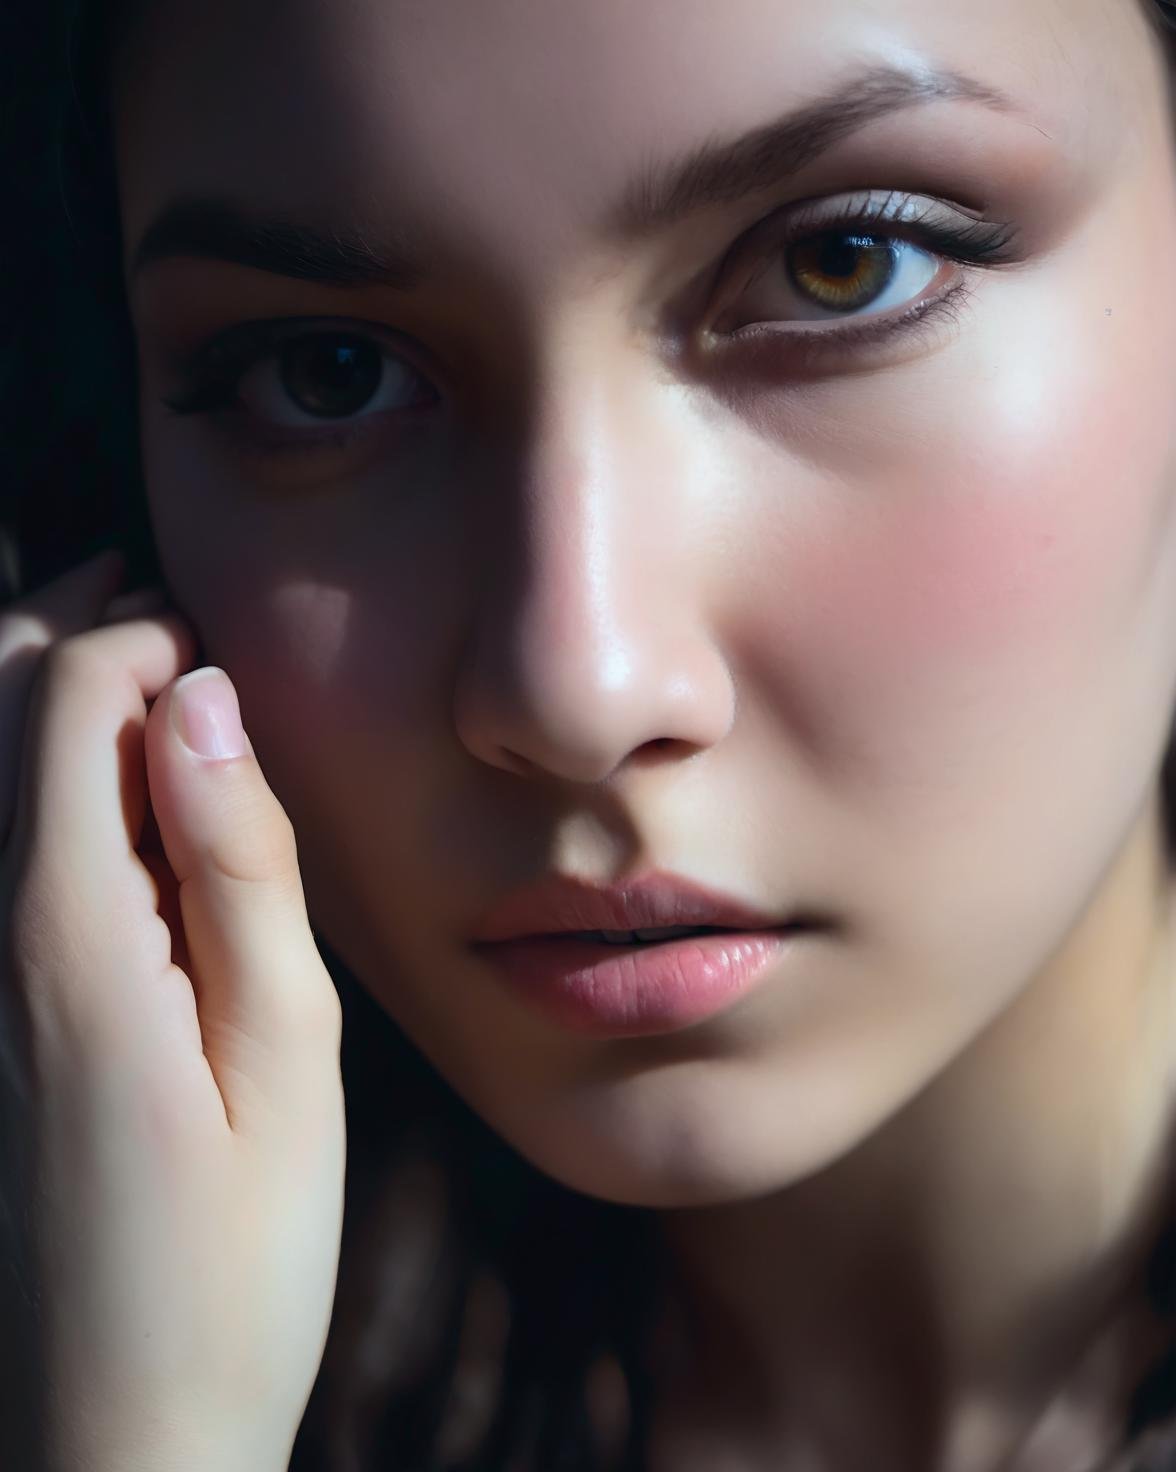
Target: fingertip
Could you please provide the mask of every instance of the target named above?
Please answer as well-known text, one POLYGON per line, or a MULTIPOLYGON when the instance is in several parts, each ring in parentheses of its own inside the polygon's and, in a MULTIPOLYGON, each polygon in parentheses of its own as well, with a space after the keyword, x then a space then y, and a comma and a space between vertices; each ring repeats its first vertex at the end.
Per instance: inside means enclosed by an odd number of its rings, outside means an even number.
POLYGON ((205 666, 181 677, 173 686, 170 699, 170 713, 175 731, 186 748, 196 756, 210 760, 227 760, 252 753, 252 747, 244 731, 236 690, 227 674, 217 666, 205 666))

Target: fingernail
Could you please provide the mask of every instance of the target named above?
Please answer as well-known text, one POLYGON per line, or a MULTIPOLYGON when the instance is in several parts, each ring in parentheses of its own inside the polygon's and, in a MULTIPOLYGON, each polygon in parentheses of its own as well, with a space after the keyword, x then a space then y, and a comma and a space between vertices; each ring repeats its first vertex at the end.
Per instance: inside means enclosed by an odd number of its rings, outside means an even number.
POLYGON ((181 740, 196 755, 207 758, 226 759, 246 754, 251 749, 241 723, 238 699, 234 688, 225 673, 217 667, 207 667, 186 675, 176 682, 172 707, 173 718, 181 740))

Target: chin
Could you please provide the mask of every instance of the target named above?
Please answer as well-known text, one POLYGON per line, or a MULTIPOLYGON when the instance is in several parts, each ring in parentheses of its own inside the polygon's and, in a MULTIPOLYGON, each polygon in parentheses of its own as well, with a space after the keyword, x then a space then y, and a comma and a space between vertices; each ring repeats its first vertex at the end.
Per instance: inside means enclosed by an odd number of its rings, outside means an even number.
POLYGON ((541 1171, 571 1189, 621 1205, 665 1209, 715 1206, 756 1199, 791 1188, 844 1158, 879 1126, 885 1116, 865 1108, 853 1110, 854 1097, 841 1090, 834 1114, 820 1119, 814 1109, 790 1107, 781 1089, 759 1094, 749 1085, 656 1090, 631 1079, 629 1087, 604 1093, 585 1092, 573 1101, 563 1100, 543 1110, 543 1129, 537 1133, 534 1119, 502 1121, 497 1125, 516 1150, 541 1171))

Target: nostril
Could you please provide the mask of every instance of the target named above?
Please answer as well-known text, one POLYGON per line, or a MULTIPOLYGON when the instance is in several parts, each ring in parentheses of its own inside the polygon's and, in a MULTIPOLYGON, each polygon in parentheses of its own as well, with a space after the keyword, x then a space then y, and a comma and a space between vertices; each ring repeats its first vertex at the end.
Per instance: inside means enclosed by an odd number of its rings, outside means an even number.
POLYGON ((674 753, 680 749, 683 756, 689 755, 693 747, 692 743, 668 737, 666 738, 654 738, 644 743, 634 751, 633 756, 637 761, 658 759, 674 753))

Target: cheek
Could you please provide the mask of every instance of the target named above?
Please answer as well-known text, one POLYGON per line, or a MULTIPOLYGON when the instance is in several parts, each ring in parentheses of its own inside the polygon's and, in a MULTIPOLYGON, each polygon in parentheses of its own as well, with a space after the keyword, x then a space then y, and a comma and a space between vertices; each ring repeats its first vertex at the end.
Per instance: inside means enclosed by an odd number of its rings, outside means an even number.
MULTIPOLYGON (((808 455, 804 486, 776 484, 756 504, 754 519, 777 518, 785 505, 806 507, 785 537, 768 535, 769 558, 758 563, 757 602, 746 623, 760 651, 775 649, 775 668, 793 703, 807 692, 809 725, 833 751, 863 753, 901 722, 904 732, 970 722, 977 738, 1016 718, 1016 710, 1069 704, 1110 692, 1116 671, 1151 681, 1156 701, 1174 643, 1172 384, 1176 383, 1176 332, 1161 334, 1142 302, 1071 325, 1029 285, 1009 292, 1002 312, 969 347, 872 382, 839 386, 817 454, 808 455)), ((907 751, 912 760, 926 753, 916 740, 907 751)), ((762 487, 769 472, 763 465, 754 474, 762 487)))
MULTIPOLYGON (((144 456, 157 541, 167 582, 201 640, 203 661, 226 668, 238 690, 247 727, 269 781, 298 830, 314 837, 307 854, 326 855, 322 867, 353 862, 343 852, 390 825, 413 832, 429 782, 396 780, 406 770, 423 779, 444 763, 454 738, 447 722, 456 632, 464 615, 459 549, 439 498, 422 498, 419 508, 390 496, 386 470, 304 497, 265 501, 193 436, 182 440, 169 425, 146 426, 144 456)), ((308 885, 321 895, 331 888, 308 874, 308 885)))
POLYGON ((408 933, 418 919, 400 896, 412 896, 416 870, 387 879, 397 851, 394 836, 425 833, 439 772, 445 770, 453 741, 445 679, 450 679, 464 593, 451 515, 440 514, 436 497, 421 514, 389 498, 386 474, 289 504, 261 503, 241 477, 227 478, 223 464, 192 441, 182 444, 166 425, 144 437, 144 457, 157 540, 168 583, 201 638, 204 660, 228 669, 240 694, 243 716, 267 778, 300 835, 300 865, 314 919, 335 937, 360 937, 378 914, 388 923, 399 904, 398 924, 408 933))

